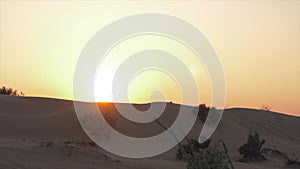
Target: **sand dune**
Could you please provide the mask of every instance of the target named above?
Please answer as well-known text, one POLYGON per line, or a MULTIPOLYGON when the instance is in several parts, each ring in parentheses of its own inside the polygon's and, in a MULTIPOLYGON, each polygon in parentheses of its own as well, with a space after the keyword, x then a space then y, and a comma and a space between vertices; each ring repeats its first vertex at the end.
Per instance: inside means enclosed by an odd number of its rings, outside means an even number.
MULTIPOLYGON (((94 145, 85 133, 77 119, 73 106, 73 101, 42 98, 26 97, 17 97, 0 95, 0 169, 20 168, 33 169, 41 168, 44 169, 85 169, 100 168, 106 169, 110 168, 127 169, 131 168, 148 169, 156 168, 171 169, 184 169, 185 163, 176 159, 176 155, 177 147, 161 155, 155 157, 143 159, 134 159, 122 158, 111 154, 94 145)), ((218 128, 212 137, 212 144, 218 144, 217 140, 222 139, 228 147, 230 156, 234 162, 235 168, 248 169, 264 169, 286 168, 284 158, 270 154, 265 162, 249 163, 236 162, 241 158, 237 150, 239 146, 245 142, 250 130, 255 130, 267 141, 265 147, 273 148, 292 156, 292 154, 300 158, 300 134, 299 130, 300 126, 300 118, 281 114, 274 112, 270 112, 251 109, 236 108, 226 110, 221 121, 218 128)), ((117 130, 128 135, 138 137, 147 137, 161 132, 164 130, 154 122, 148 124, 142 125, 130 122, 120 115, 112 104, 108 104, 99 108, 105 112, 109 112, 110 116, 117 117, 113 123, 113 127, 117 130)), ((158 119, 168 126, 175 120, 180 105, 168 103, 166 110, 158 119)), ((204 124, 198 119, 196 124, 188 135, 189 138, 198 138, 201 129, 204 124)), ((144 110, 150 105, 133 105, 138 109, 144 110)))

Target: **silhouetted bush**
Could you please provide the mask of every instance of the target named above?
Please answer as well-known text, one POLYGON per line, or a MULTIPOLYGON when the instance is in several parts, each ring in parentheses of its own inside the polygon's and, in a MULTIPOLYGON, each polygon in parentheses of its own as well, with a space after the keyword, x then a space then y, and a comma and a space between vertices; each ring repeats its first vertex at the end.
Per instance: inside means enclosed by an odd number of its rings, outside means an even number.
POLYGON ((204 104, 200 104, 199 106, 198 115, 201 121, 204 122, 205 122, 209 112, 210 108, 208 107, 204 104))
MULTIPOLYGON (((205 149, 209 147, 211 141, 210 140, 206 140, 204 143, 200 143, 196 140, 195 139, 191 139, 189 144, 185 145, 182 146, 184 150, 188 155, 192 156, 192 146, 194 150, 194 151, 199 152, 201 148, 202 149, 205 149)), ((176 155, 176 157, 179 159, 183 159, 183 153, 179 148, 176 155)))
POLYGON ((8 95, 15 96, 24 96, 24 93, 22 92, 18 93, 18 91, 12 88, 8 88, 4 86, 1 88, 0 89, 0 94, 8 95))
POLYGON ((189 163, 187 166, 187 169, 229 169, 229 165, 225 154, 224 152, 219 150, 216 146, 212 146, 214 147, 210 147, 203 149, 199 149, 196 153, 195 151, 194 156, 192 164, 189 163))
POLYGON ((259 134, 256 132, 250 132, 247 142, 238 149, 240 153, 243 157, 244 158, 240 161, 254 161, 265 160, 265 157, 262 155, 263 151, 262 147, 265 142, 267 141, 263 140, 260 140, 259 134))
POLYGON ((204 104, 200 104, 198 108, 199 108, 198 111, 198 115, 201 121, 204 123, 206 120, 210 110, 216 110, 216 108, 214 107, 209 107, 204 104))

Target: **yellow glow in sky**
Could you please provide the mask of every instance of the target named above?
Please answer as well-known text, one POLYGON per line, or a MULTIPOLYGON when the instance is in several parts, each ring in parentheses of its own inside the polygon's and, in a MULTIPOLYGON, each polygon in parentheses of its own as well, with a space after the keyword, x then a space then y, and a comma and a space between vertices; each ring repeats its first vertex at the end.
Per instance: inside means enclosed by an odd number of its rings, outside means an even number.
MULTIPOLYGON (((168 51, 182 61, 190 70, 198 86, 199 94, 203 100, 210 102, 210 85, 209 78, 202 63, 192 51, 181 43, 173 39, 158 35, 145 34, 147 35, 136 36, 129 38, 115 46, 106 56, 102 63, 99 66, 95 81, 95 96, 97 101, 114 101, 121 102, 118 100, 114 100, 112 93, 112 84, 114 75, 122 62, 135 53, 145 50, 156 49, 168 51)), ((161 71, 151 69, 147 69, 137 73, 135 77, 132 77, 132 80, 130 84, 122 84, 128 86, 128 100, 134 103, 151 102, 151 92, 157 90, 164 91, 165 95, 165 100, 159 100, 160 96, 156 97, 152 97, 153 101, 172 101, 179 102, 181 101, 180 90, 180 82, 176 82, 175 79, 166 74, 161 71)), ((189 100, 188 103, 193 103, 193 100, 189 100)))
MULTIPOLYGON (((72 99, 73 75, 77 59, 86 43, 96 32, 109 23, 126 16, 141 13, 162 13, 178 17, 190 23, 199 29, 210 41, 218 53, 226 75, 226 87, 227 97, 226 104, 230 107, 248 107, 259 108, 263 105, 269 105, 273 110, 300 116, 300 1, 251 1, 240 2, 234 1, 215 1, 211 2, 201 1, 144 2, 74 1, 1 1, 0 3, 0 84, 13 87, 23 91, 28 95, 52 97, 72 99)), ((199 90, 202 98, 200 102, 209 103, 211 90, 208 76, 201 63, 195 62, 192 55, 181 45, 171 40, 152 36, 142 36, 129 39, 123 43, 108 55, 118 57, 124 57, 136 50, 155 47, 166 50, 181 58, 189 65, 199 85, 199 90), (138 41, 147 41, 146 45, 141 45, 138 41)), ((152 76, 163 78, 169 86, 158 85, 166 95, 165 100, 179 101, 175 82, 161 74, 157 72, 143 72, 133 80, 129 92, 130 100, 134 102, 143 102, 149 100, 149 93, 157 84, 144 85, 143 81, 152 76)), ((109 82, 102 83, 96 80, 95 94, 97 99, 105 101, 110 101, 109 92, 100 94, 102 89, 110 87, 109 82)), ((103 75, 109 80, 113 74, 113 68, 117 66, 117 60, 111 59, 104 70, 103 75)))

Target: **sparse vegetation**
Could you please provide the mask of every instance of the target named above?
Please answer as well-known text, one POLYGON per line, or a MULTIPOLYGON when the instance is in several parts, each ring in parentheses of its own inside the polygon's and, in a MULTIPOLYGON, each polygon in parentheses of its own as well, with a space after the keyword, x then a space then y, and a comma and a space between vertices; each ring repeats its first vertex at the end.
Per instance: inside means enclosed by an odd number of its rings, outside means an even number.
POLYGON ((194 154, 192 159, 193 163, 187 165, 187 169, 229 169, 229 167, 227 159, 225 154, 223 151, 219 150, 217 146, 212 146, 214 147, 210 147, 203 149, 197 149, 197 152, 192 153, 194 154))
POLYGON ((262 150, 263 143, 264 145, 266 141, 262 139, 261 141, 259 134, 256 132, 250 132, 247 142, 238 149, 240 153, 243 157, 244 158, 240 161, 258 161, 265 160, 265 157, 261 154, 263 154, 263 148, 262 150))
POLYGON ((177 154, 177 158, 186 160, 188 163, 186 167, 188 168, 186 169, 208 169, 206 168, 213 169, 229 169, 229 165, 225 152, 219 150, 217 146, 210 147, 211 140, 208 140, 203 143, 199 143, 197 140, 193 139, 189 140, 188 138, 188 144, 184 145, 179 145, 180 149, 179 149, 177 154))
MULTIPOLYGON (((210 140, 206 140, 204 143, 200 143, 196 140, 195 139, 191 139, 187 145, 182 145, 183 148, 187 155, 192 156, 193 151, 192 150, 192 146, 194 150, 195 151, 199 153, 200 149, 204 149, 209 147, 211 141, 210 140)), ((179 159, 183 159, 184 157, 183 158, 183 153, 181 149, 178 149, 178 151, 176 155, 177 158, 179 159)))
POLYGON ((18 91, 14 89, 9 87, 10 88, 3 86, 4 87, 0 88, 0 94, 6 95, 17 96, 23 96, 26 95, 22 92, 19 93, 18 91))

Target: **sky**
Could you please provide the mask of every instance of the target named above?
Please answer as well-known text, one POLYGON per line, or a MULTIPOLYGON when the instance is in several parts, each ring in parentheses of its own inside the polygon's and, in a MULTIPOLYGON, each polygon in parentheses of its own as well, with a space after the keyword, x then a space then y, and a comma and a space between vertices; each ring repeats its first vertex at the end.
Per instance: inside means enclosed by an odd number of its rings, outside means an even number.
MULTIPOLYGON (((300 1, 184 1, 156 1, 150 2, 142 1, 8 1, 0 0, 0 85, 11 87, 22 91, 28 96, 36 96, 69 99, 73 99, 73 78, 78 57, 88 40, 98 31, 105 26, 123 17, 143 13, 160 13, 175 16, 191 24, 203 33, 215 49, 223 66, 226 82, 226 108, 237 107, 261 108, 263 105, 268 106, 275 111, 300 116, 300 1)), ((111 94, 111 81, 115 71, 123 60, 136 51, 154 48, 168 51, 182 60, 192 73, 198 85, 198 90, 200 97, 200 103, 210 104, 212 91, 209 75, 203 63, 195 58, 195 54, 179 42, 166 37, 154 35, 144 35, 131 38, 121 43, 108 53, 107 59, 95 75, 95 97, 97 101, 113 101, 111 94), (102 82, 100 77, 105 77, 106 81, 102 82)), ((164 72, 153 70, 147 70, 137 74, 128 86, 128 95, 130 102, 140 103, 163 99, 166 101, 181 102, 180 87, 174 79, 164 72), (164 96, 154 91, 158 89, 163 92, 164 96)), ((182 104, 194 104, 191 99, 182 104)))

